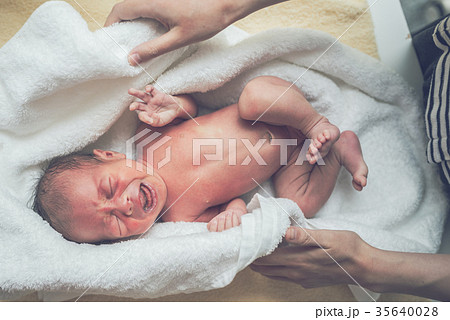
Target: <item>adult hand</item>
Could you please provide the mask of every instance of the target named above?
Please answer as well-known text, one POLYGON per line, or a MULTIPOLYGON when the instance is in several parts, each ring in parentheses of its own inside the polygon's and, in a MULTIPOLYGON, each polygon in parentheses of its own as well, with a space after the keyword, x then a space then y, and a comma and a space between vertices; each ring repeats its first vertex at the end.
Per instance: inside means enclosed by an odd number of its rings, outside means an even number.
POLYGON ((126 0, 115 5, 106 21, 105 26, 125 20, 131 20, 139 18, 151 18, 157 20, 167 28, 168 32, 157 38, 141 44, 133 49, 129 55, 129 64, 134 65, 189 44, 207 39, 211 37, 232 23, 261 8, 280 2, 285 0, 163 0, 126 0))
POLYGON ((354 280, 364 286, 363 275, 370 271, 371 259, 371 251, 375 249, 362 240, 356 233, 348 231, 318 230, 303 230, 297 227, 290 227, 286 234, 286 240, 291 246, 280 247, 271 254, 255 261, 251 266, 253 270, 273 279, 289 281, 301 284, 304 288, 308 288, 340 284, 355 284, 354 280))
POLYGON ((271 255, 258 259, 251 265, 252 269, 270 278, 298 283, 307 288, 339 284, 355 284, 355 280, 362 286, 376 292, 390 292, 407 293, 440 300, 450 301, 450 254, 442 254, 412 253, 381 250, 368 245, 356 233, 348 231, 318 230, 303 230, 297 227, 290 227, 286 234, 286 241, 293 246, 277 248, 271 255))

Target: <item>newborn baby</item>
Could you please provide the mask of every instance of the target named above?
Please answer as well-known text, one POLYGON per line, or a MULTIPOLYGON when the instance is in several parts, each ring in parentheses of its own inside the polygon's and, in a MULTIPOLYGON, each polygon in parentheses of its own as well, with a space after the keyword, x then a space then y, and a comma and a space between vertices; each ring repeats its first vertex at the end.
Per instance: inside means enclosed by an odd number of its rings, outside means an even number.
MULTIPOLYGON (((129 93, 143 101, 130 104, 130 110, 138 110, 141 123, 137 131, 160 132, 160 137, 145 144, 143 155, 135 162, 126 159, 125 155, 111 151, 94 150, 93 155, 72 155, 53 160, 38 184, 34 209, 67 239, 78 242, 98 243, 102 241, 123 239, 144 233, 159 219, 165 221, 207 222, 209 231, 221 231, 239 225, 241 216, 247 212, 245 202, 238 197, 254 188, 260 183, 272 177, 277 197, 289 198, 297 203, 307 217, 312 217, 328 199, 332 192, 341 166, 345 167, 353 177, 353 187, 359 191, 366 185, 368 170, 363 158, 359 140, 353 132, 347 131, 340 134, 339 129, 315 111, 297 88, 290 83, 275 77, 264 76, 253 79, 245 87, 237 103, 192 120, 198 109, 189 95, 169 96, 148 85, 144 91, 130 89, 129 93), (160 147, 156 147, 163 137, 171 137, 160 147), (170 161, 166 161, 169 146, 171 153, 170 161), (311 144, 303 147, 308 138, 311 144)), ((135 143, 145 141, 145 136, 135 143)))

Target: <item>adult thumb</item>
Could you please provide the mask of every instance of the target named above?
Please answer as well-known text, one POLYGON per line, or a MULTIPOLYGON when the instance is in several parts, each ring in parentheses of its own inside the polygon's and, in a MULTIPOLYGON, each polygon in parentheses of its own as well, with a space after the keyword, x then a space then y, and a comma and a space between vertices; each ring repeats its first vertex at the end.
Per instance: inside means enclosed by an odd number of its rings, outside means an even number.
POLYGON ((135 66, 150 59, 154 58, 158 56, 176 49, 186 44, 179 35, 175 27, 159 37, 143 43, 131 50, 128 57, 128 61, 130 65, 135 66))
POLYGON ((306 229, 294 226, 290 226, 286 232, 285 238, 288 243, 293 245, 308 246, 316 246, 314 247, 320 246, 319 242, 320 238, 320 234, 316 230, 306 229))

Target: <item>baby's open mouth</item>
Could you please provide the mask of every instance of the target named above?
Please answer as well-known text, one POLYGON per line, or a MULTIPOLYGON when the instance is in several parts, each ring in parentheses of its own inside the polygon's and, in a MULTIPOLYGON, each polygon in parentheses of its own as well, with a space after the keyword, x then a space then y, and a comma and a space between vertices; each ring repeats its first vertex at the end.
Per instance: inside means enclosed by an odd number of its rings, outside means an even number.
POLYGON ((145 213, 149 212, 156 204, 156 196, 155 192, 152 188, 145 184, 141 183, 140 186, 140 190, 139 194, 140 202, 145 213))

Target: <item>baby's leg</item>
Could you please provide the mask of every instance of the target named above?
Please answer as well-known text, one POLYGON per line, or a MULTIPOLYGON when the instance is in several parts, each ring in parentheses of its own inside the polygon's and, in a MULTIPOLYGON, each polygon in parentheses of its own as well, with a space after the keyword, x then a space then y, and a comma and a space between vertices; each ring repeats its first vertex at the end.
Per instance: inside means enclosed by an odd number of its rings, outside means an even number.
POLYGON ((324 158, 331 147, 339 138, 340 133, 338 128, 330 123, 328 119, 316 112, 297 87, 291 83, 276 77, 268 76, 263 76, 252 79, 245 87, 240 97, 238 104, 239 111, 241 118, 254 121, 260 121, 275 125, 280 125, 289 126, 298 129, 308 138, 313 140, 309 151, 311 158, 310 163, 313 164, 318 160, 318 152, 324 158))
POLYGON ((312 218, 328 199, 333 191, 340 169, 342 165, 352 174, 353 180, 352 184, 355 189, 359 191, 366 185, 367 181, 368 168, 363 159, 362 153, 359 140, 353 132, 349 131, 345 131, 341 135, 339 139, 332 147, 327 156, 323 159, 326 165, 312 165, 306 162, 301 165, 294 165, 300 151, 294 153, 287 166, 282 168, 274 177, 274 180, 277 197, 289 198, 297 203, 307 218, 312 218))

